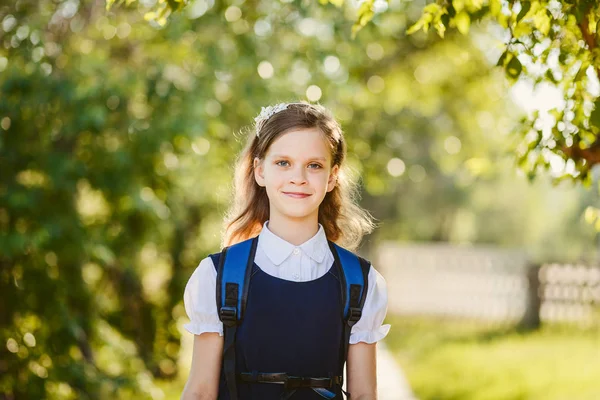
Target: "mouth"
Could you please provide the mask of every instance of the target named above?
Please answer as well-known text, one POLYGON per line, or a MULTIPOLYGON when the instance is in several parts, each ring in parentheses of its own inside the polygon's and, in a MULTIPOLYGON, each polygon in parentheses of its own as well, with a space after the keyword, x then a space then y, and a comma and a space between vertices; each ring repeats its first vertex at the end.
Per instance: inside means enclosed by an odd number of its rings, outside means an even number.
POLYGON ((283 192, 284 195, 294 198, 305 198, 310 196, 310 194, 298 192, 283 192))

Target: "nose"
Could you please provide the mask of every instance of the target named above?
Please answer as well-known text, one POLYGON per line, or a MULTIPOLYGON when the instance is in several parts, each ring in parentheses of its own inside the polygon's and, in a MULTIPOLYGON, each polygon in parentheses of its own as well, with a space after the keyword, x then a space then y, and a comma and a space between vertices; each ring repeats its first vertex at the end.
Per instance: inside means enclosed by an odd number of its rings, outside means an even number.
POLYGON ((290 179, 290 183, 298 185, 302 185, 307 183, 306 176, 306 171, 302 166, 295 168, 291 171, 290 179))

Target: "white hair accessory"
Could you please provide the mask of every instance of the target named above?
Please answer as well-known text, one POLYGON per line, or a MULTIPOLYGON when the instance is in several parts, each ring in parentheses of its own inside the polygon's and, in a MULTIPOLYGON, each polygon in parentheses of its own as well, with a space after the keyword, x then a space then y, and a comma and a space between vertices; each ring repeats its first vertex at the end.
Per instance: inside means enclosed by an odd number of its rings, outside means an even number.
POLYGON ((274 114, 283 110, 287 109, 289 103, 280 103, 274 106, 262 107, 261 111, 258 116, 254 118, 257 127, 256 132, 257 138, 259 135, 259 125, 265 122, 274 114))

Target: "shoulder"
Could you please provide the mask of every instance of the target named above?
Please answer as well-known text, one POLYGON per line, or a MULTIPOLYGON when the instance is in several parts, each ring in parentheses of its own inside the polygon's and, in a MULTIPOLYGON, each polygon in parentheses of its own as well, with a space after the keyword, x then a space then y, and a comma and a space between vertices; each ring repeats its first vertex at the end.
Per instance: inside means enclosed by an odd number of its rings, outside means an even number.
POLYGON ((186 285, 184 293, 184 308, 191 322, 184 325, 184 328, 195 335, 199 335, 204 332, 218 332, 222 336, 222 326, 220 322, 217 310, 216 297, 216 278, 217 274, 211 257, 208 256, 201 260, 199 264, 193 272, 186 285))
POLYGON ((216 288, 216 271, 210 257, 204 257, 193 272, 186 284, 184 291, 184 304, 189 317, 192 318, 192 316, 200 312, 203 312, 211 308, 214 301, 214 295, 216 288))
POLYGON ((217 253, 209 254, 208 258, 212 260, 215 269, 219 269, 218 268, 222 258, 224 254, 226 258, 232 254, 243 256, 249 255, 255 248, 253 250, 253 246, 255 247, 257 243, 256 237, 254 237, 231 245, 226 247, 217 253))
POLYGON ((255 245, 258 241, 258 236, 254 236, 256 237, 249 238, 240 242, 231 245, 224 248, 223 251, 227 251, 228 252, 237 249, 245 249, 250 248, 254 243, 255 245))
POLYGON ((205 260, 209 259, 212 263, 213 269, 217 270, 220 260, 222 252, 218 252, 217 253, 213 253, 208 255, 205 259, 205 260))
POLYGON ((210 279, 214 276, 216 276, 216 265, 211 254, 201 260, 199 264, 195 269, 189 279, 186 287, 192 287, 197 286, 210 279))

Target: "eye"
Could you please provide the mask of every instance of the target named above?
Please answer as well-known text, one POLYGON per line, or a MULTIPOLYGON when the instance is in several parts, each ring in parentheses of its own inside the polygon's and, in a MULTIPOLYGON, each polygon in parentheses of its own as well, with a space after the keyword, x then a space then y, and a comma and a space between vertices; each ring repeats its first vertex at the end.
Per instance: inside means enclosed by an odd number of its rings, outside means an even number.
POLYGON ((308 165, 310 166, 308 167, 311 167, 313 169, 319 169, 323 167, 320 164, 316 163, 312 163, 308 165))
POLYGON ((285 160, 280 160, 275 162, 276 165, 284 167, 285 166, 289 165, 289 162, 285 160))

